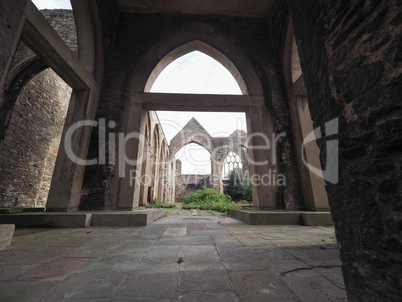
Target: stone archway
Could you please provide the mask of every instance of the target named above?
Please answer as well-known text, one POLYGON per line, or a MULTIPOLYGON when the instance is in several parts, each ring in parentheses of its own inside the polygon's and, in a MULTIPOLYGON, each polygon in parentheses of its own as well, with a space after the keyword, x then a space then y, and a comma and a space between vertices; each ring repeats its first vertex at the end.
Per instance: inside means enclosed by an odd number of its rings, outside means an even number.
POLYGON ((175 49, 166 55, 155 67, 149 77, 144 88, 144 92, 149 92, 155 81, 163 69, 176 59, 184 55, 193 51, 197 50, 211 57, 222 64, 232 75, 238 84, 243 94, 248 94, 247 86, 242 76, 239 71, 233 63, 221 52, 215 48, 199 40, 195 40, 182 45, 175 49))
POLYGON ((128 82, 127 93, 144 92, 148 92, 153 82, 162 70, 175 59, 184 54, 196 50, 201 51, 217 60, 230 71, 239 84, 243 94, 256 95, 261 96, 263 92, 262 84, 253 66, 243 52, 236 47, 225 35, 221 34, 214 28, 204 28, 200 26, 193 25, 180 32, 175 31, 167 32, 162 38, 149 48, 148 52, 144 55, 142 60, 138 63, 128 82))
MULTIPOLYGON (((216 30, 209 30, 195 25, 189 27, 181 33, 175 32, 168 33, 151 47, 136 66, 128 82, 127 89, 127 111, 125 116, 139 120, 146 110, 158 110, 158 106, 164 102, 164 111, 168 107, 172 110, 182 110, 198 104, 205 106, 203 111, 231 111, 235 109, 246 113, 249 134, 258 133, 270 138, 274 132, 274 118, 266 106, 261 82, 253 66, 243 52, 234 45, 224 35, 220 35, 216 30), (147 93, 150 84, 160 72, 162 67, 168 64, 185 49, 187 52, 198 48, 207 49, 211 54, 211 49, 215 49, 214 56, 218 59, 227 58, 222 63, 231 68, 231 72, 237 77, 237 81, 243 86, 242 91, 249 94, 242 96, 202 96, 192 95, 191 99, 202 98, 198 101, 194 100, 189 107, 183 104, 188 104, 186 95, 158 94, 147 93), (215 101, 210 102, 206 101, 209 97, 215 101), (173 101, 167 102, 163 100, 166 98, 173 101), (219 103, 219 110, 215 107, 219 103), (233 103, 239 104, 233 107, 233 103), (208 103, 211 107, 205 107, 208 103), (227 63, 232 61, 232 65, 227 63)), ((269 169, 276 170, 276 162, 270 159, 276 158, 276 148, 263 144, 267 142, 260 136, 251 134, 249 144, 250 157, 257 164, 251 166, 251 174, 260 175, 259 180, 269 169)), ((256 182, 253 186, 253 199, 257 208, 266 209, 275 209, 277 185, 262 185, 256 182)), ((126 133, 139 132, 141 125, 137 124, 134 128, 126 127, 121 130, 126 133)), ((122 192, 121 187, 128 187, 123 184, 129 181, 121 178, 118 190, 122 192)), ((137 150, 133 151, 131 157, 137 157, 137 150)), ((134 200, 135 197, 123 197, 128 200, 134 200)), ((123 122, 127 126, 130 122, 123 122)), ((139 149, 138 154, 143 152, 139 149)))
POLYGON ((2 93, 0 102, 1 106, 0 115, 0 140, 4 138, 5 133, 5 129, 6 129, 10 120, 11 115, 14 109, 17 99, 22 89, 28 81, 48 67, 45 63, 36 56, 34 56, 20 63, 8 74, 4 84, 4 91, 8 91, 8 93, 2 93))

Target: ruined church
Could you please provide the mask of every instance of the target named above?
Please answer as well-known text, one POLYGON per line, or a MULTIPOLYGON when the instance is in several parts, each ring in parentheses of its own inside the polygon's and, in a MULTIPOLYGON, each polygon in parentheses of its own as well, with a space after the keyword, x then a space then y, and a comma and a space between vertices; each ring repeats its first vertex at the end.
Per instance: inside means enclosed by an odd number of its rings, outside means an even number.
MULTIPOLYGON (((72 227, 116 226, 106 213, 136 212, 154 200, 167 204, 176 202, 185 182, 200 183, 201 177, 182 175, 175 154, 190 142, 203 146, 211 156, 209 186, 224 192, 225 164, 230 153, 250 177, 253 208, 245 219, 245 212, 231 213, 234 217, 252 224, 252 216, 267 213, 287 214, 295 224, 321 225, 324 220, 334 225, 348 301, 396 301, 402 297, 402 149, 402 3, 398 0, 371 1, 367 0, 329 1, 260 0, 206 1, 71 0, 72 9, 39 10, 30 0, 0 0, 0 208, 36 213, 29 218, 1 213, 0 225, 72 227), (233 76, 241 90, 241 95, 158 93, 149 91, 164 68, 181 56, 196 50, 205 53, 223 65, 233 76), (157 111, 244 112, 247 120, 247 132, 235 131, 228 137, 212 137, 197 120, 193 119, 171 140, 167 141, 157 115, 157 111)), ((125 226, 148 225, 150 217, 143 225, 140 216, 130 216, 125 226)), ((256 224, 269 224, 268 218, 262 222, 258 217, 256 224)))

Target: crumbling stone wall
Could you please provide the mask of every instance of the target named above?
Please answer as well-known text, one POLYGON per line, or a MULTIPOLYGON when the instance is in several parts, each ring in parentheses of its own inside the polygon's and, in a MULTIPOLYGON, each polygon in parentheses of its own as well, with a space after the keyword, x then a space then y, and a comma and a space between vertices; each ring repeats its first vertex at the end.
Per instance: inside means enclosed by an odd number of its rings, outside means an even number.
MULTIPOLYGON (((0 103, 2 110, 7 110, 7 119, 2 127, 6 127, 4 138, 0 140, 0 179, 0 207, 11 207, 15 206, 28 207, 45 207, 54 167, 71 92, 70 87, 51 70, 47 69, 33 77, 25 86, 7 87, 2 91, 0 103), (7 91, 12 88, 17 90, 7 91)), ((41 10, 45 17, 55 29, 73 52, 77 56, 77 41, 74 17, 71 10, 41 10)), ((14 68, 20 72, 16 75, 21 79, 26 79, 32 77, 30 69, 18 70, 18 65, 36 55, 20 40, 10 68, 10 73, 14 68)), ((13 80, 9 79, 8 85, 13 80)))
POLYGON ((181 173, 181 161, 176 159, 176 192, 175 199, 180 202, 184 196, 205 186, 213 187, 223 193, 224 190, 222 180, 222 174, 226 158, 231 151, 235 153, 240 157, 243 164, 244 173, 249 176, 249 165, 247 161, 246 151, 242 151, 242 146, 245 147, 247 143, 247 135, 245 131, 239 130, 235 130, 232 134, 227 137, 212 137, 198 121, 194 117, 171 139, 169 147, 170 153, 170 157, 173 161, 176 153, 185 146, 191 143, 197 143, 206 149, 211 155, 211 175, 193 175, 181 173))
POLYGON ((319 142, 322 156, 321 161, 325 168, 325 140, 339 139, 339 183, 326 186, 337 237, 340 244, 340 255, 343 265, 343 273, 349 301, 398 301, 402 295, 401 277, 402 263, 401 253, 402 247, 401 227, 402 223, 402 176, 401 172, 402 156, 402 30, 401 1, 350 1, 322 2, 313 1, 291 1, 292 16, 310 110, 315 127, 322 126, 331 119, 339 118, 339 135, 333 135, 319 142))
POLYGON ((0 143, 0 207, 44 207, 46 202, 63 126, 71 93, 71 88, 51 70, 47 69, 34 77, 21 91, 4 138, 0 143))

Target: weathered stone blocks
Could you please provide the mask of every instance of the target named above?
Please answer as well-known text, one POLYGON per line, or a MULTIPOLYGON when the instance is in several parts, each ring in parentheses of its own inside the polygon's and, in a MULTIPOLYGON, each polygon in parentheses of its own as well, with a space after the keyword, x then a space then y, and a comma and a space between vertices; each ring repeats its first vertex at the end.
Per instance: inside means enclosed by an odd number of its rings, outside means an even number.
POLYGON ((11 243, 13 237, 15 226, 14 224, 0 224, 0 250, 2 250, 9 246, 11 243))

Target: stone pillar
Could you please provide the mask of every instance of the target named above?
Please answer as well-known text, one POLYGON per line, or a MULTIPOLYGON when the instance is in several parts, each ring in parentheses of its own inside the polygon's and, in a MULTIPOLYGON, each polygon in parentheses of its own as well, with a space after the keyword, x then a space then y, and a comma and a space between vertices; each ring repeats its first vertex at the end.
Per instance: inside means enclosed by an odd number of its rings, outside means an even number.
POLYGON ((140 203, 139 201, 140 206, 148 204, 147 203, 148 192, 148 188, 151 184, 150 173, 149 174, 150 151, 150 147, 146 141, 144 144, 144 162, 142 163, 142 167, 141 182, 142 180, 141 186, 140 199, 140 203))
POLYGON ((325 182, 321 172, 321 176, 314 173, 307 167, 303 160, 303 159, 309 164, 321 171, 321 165, 319 156, 320 154, 316 141, 312 141, 303 146, 303 139, 313 132, 313 126, 308 105, 307 98, 304 96, 294 96, 290 98, 289 105, 292 124, 292 128, 294 136, 294 142, 298 166, 302 184, 302 188, 304 196, 305 205, 308 210, 314 210, 318 211, 322 210, 329 211, 329 205, 327 195, 325 188, 325 182))
POLYGON ((76 211, 79 206, 81 196, 81 192, 86 160, 89 146, 92 127, 88 125, 77 124, 77 122, 88 121, 94 121, 99 96, 88 90, 73 90, 65 123, 58 153, 46 207, 46 211, 76 211), (71 133, 71 128, 74 124, 76 129, 71 133), (72 154, 67 154, 66 147, 70 150, 72 154))
POLYGON ((263 210, 272 210, 276 208, 276 201, 277 187, 275 179, 274 179, 278 172, 276 160, 275 143, 272 139, 274 133, 273 128, 273 120, 269 112, 264 105, 259 106, 251 106, 246 114, 248 133, 248 141, 247 141, 250 160, 250 178, 252 185, 252 189, 253 203, 256 208, 263 210))
POLYGON ((212 155, 211 158, 211 184, 213 187, 214 188, 220 192, 223 193, 222 177, 221 174, 222 169, 221 162, 218 161, 212 158, 212 155))
POLYGON ((173 202, 177 201, 175 199, 176 179, 176 165, 177 161, 173 158, 170 163, 171 167, 170 173, 171 173, 170 177, 171 181, 171 201, 173 202))
POLYGON ((118 209, 125 210, 131 210, 139 207, 139 202, 140 198, 142 165, 144 160, 144 142, 142 141, 145 137, 145 124, 146 112, 141 103, 131 101, 123 116, 124 116, 124 121, 121 129, 124 134, 124 138, 120 134, 119 141, 119 153, 117 161, 118 165, 118 175, 114 175, 119 178, 119 191, 117 205, 118 209))
POLYGON ((169 163, 170 170, 169 174, 170 186, 170 202, 175 202, 175 193, 176 175, 176 160, 172 159, 169 163))
MULTIPOLYGON (((152 159, 153 171, 153 184, 151 198, 152 202, 155 198, 159 203, 158 197, 159 189, 159 174, 160 166, 159 168, 160 154, 160 149, 159 144, 158 142, 155 142, 156 149, 154 155, 152 159)), ((159 140, 159 135, 158 137, 157 135, 156 139, 159 140)))
MULTIPOLYGON (((0 74, 0 87, 2 88, 6 77, 21 34, 25 19, 25 13, 28 2, 28 0, 1 0, 0 3, 0 74)), ((0 110, 2 105, 0 104, 0 110)))
POLYGON ((289 2, 305 85, 308 95, 309 108, 315 127, 321 127, 323 138, 317 143, 321 151, 321 162, 328 176, 340 172, 336 180, 326 184, 326 188, 337 238, 340 245, 340 256, 348 301, 399 301, 401 296, 401 224, 402 220, 401 191, 402 177, 401 168, 402 114, 401 107, 402 83, 401 68, 402 64, 401 47, 402 26, 401 19, 402 1, 349 1, 345 0, 322 2, 308 0, 289 2), (339 159, 339 171, 327 172, 327 162, 332 159, 339 159), (335 119, 339 126, 335 133, 325 126, 335 119), (338 142, 339 151, 332 157, 330 143, 338 142))
POLYGON ((157 198, 158 202, 164 202, 164 193, 165 169, 165 162, 163 150, 161 150, 161 153, 160 157, 159 162, 158 185, 158 196, 157 198))
POLYGON ((147 204, 148 202, 148 192, 153 183, 152 177, 151 160, 151 145, 148 144, 147 149, 146 159, 145 166, 146 164, 145 170, 145 174, 147 177, 146 182, 144 187, 145 193, 143 199, 144 204, 147 204))

